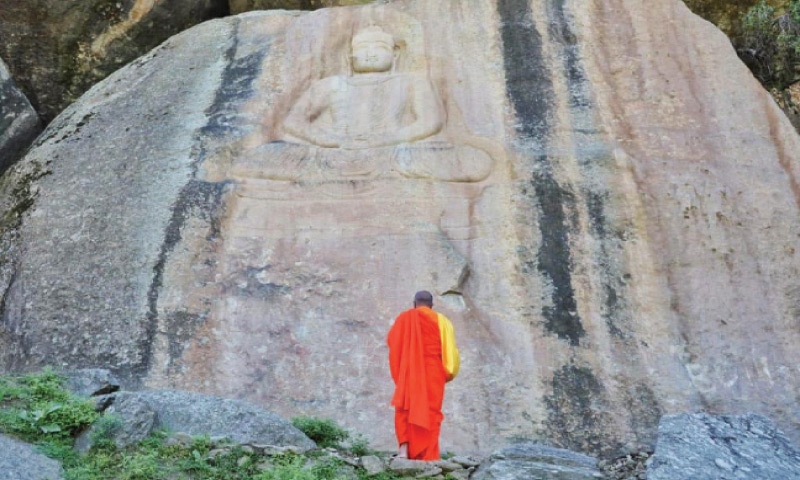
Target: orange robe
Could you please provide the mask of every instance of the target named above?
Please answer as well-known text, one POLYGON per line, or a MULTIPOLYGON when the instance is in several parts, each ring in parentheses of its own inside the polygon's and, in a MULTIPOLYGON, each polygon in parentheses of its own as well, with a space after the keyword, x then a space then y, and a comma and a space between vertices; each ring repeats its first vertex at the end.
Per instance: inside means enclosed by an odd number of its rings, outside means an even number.
POLYGON ((408 443, 408 455, 410 459, 425 460, 440 460, 439 443, 439 435, 441 423, 444 417, 441 410, 447 374, 442 362, 442 346, 437 313, 426 307, 420 307, 402 312, 394 323, 388 334, 389 358, 391 373, 396 386, 392 404, 395 408, 395 427, 398 444, 408 443))

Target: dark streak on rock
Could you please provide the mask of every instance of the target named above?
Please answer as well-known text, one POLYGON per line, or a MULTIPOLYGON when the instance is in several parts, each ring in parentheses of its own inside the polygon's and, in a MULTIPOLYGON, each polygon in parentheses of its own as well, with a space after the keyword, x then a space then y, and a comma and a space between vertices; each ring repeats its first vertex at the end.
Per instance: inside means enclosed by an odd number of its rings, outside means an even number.
POLYGON ((552 112, 552 100, 554 96, 553 85, 543 58, 542 39, 534 24, 527 0, 499 0, 497 9, 501 19, 501 33, 503 44, 507 91, 518 118, 517 131, 532 141, 545 142, 549 131, 548 119, 552 112))
POLYGON ((627 410, 630 414, 630 421, 632 429, 636 433, 638 443, 643 446, 653 447, 656 441, 658 424, 664 412, 655 394, 650 387, 644 384, 638 384, 629 389, 625 399, 627 410))
POLYGON ((604 433, 604 427, 608 422, 606 411, 611 410, 603 405, 605 389, 589 368, 571 364, 564 366, 555 373, 552 382, 552 394, 543 398, 548 411, 548 417, 545 423, 557 446, 579 451, 604 452, 618 448, 618 445, 610 445, 607 437, 604 433))
POLYGON ((170 254, 182 238, 181 231, 188 218, 193 217, 203 218, 213 224, 213 219, 216 211, 222 203, 225 185, 191 180, 181 191, 174 207, 172 216, 166 230, 165 235, 154 271, 153 281, 148 292, 148 310, 145 337, 142 341, 140 347, 142 354, 142 364, 134 368, 134 372, 141 378, 145 376, 150 367, 158 324, 158 300, 163 281, 164 269, 170 254))
POLYGON ((578 109, 590 107, 593 103, 587 94, 587 88, 581 88, 589 84, 580 61, 579 47, 576 36, 565 14, 565 0, 553 0, 548 6, 548 14, 551 20, 549 24, 549 34, 552 40, 561 47, 569 90, 570 100, 569 104, 572 109, 578 109))
POLYGON ((571 345, 578 346, 580 340, 586 333, 582 326, 577 310, 577 306, 571 280, 571 254, 569 249, 568 226, 564 211, 566 205, 574 205, 575 201, 572 193, 564 189, 550 175, 538 173, 535 177, 533 184, 538 200, 541 217, 540 221, 541 245, 537 257, 539 271, 552 282, 552 305, 544 306, 545 327, 560 338, 569 340, 571 345))
MULTIPOLYGON (((164 269, 175 246, 181 241, 183 228, 189 218, 197 218, 207 223, 209 231, 207 239, 211 241, 220 236, 220 219, 229 182, 207 182, 196 178, 197 170, 207 156, 210 142, 226 137, 235 138, 237 134, 236 117, 242 104, 251 96, 253 83, 260 73, 261 60, 269 47, 265 47, 262 54, 254 54, 237 59, 238 37, 239 24, 237 22, 231 44, 225 54, 227 64, 213 102, 206 112, 208 122, 197 134, 195 147, 193 152, 192 179, 183 187, 173 208, 172 217, 167 227, 148 294, 149 311, 147 315, 146 333, 140 344, 142 363, 133 369, 138 378, 144 378, 150 368, 159 320, 158 301, 163 281, 164 269)), ((171 324, 170 330, 196 329, 204 316, 185 316, 172 317, 173 321, 183 318, 190 324, 186 325, 171 324)), ((170 338, 170 358, 174 361, 173 354, 181 354, 172 344, 179 339, 170 338)))
POLYGON ((598 262, 603 275, 602 282, 605 309, 603 315, 610 334, 618 338, 623 339, 627 337, 626 333, 615 323, 623 311, 623 303, 614 284, 614 275, 609 271, 614 269, 610 264, 612 262, 609 242, 613 240, 609 238, 609 232, 606 225, 607 221, 604 213, 605 203, 604 196, 596 192, 586 192, 586 202, 592 234, 599 239, 600 249, 600 258, 598 262))
MULTIPOLYGON (((501 33, 503 40, 507 91, 518 118, 517 132, 527 141, 541 145, 544 152, 548 140, 550 119, 553 109, 552 102, 555 96, 549 70, 543 57, 542 39, 534 24, 528 2, 524 0, 500 0, 498 4, 498 11, 502 22, 501 33)), ((531 182, 535 192, 540 216, 539 221, 542 244, 537 256, 539 272, 552 284, 551 304, 543 308, 542 314, 545 319, 545 329, 576 346, 585 333, 578 315, 570 271, 572 262, 568 239, 567 211, 574 211, 575 197, 554 178, 549 158, 541 153, 534 161, 534 173, 531 182)))
MULTIPOLYGON (((548 6, 549 24, 549 35, 559 46, 569 93, 569 106, 573 124, 573 131, 590 145, 603 142, 594 119, 595 104, 591 92, 591 86, 581 62, 580 48, 565 6, 565 0, 553 0, 548 6)), ((608 194, 604 187, 588 182, 580 196, 584 197, 592 235, 598 239, 599 249, 595 262, 601 267, 601 285, 604 305, 603 316, 610 334, 620 340, 628 337, 618 323, 624 315, 624 300, 618 291, 625 286, 619 281, 620 277, 614 255, 616 239, 610 231, 605 213, 608 194)), ((578 162, 585 171, 584 175, 588 178, 599 178, 599 171, 608 161, 610 154, 606 148, 589 148, 587 152, 578 152, 578 162)))

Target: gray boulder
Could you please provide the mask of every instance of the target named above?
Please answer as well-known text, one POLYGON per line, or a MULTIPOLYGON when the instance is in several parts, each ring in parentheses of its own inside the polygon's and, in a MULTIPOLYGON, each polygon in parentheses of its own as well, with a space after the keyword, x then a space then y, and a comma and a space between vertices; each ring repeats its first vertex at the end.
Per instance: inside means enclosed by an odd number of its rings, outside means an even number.
POLYGON ((116 376, 106 369, 78 369, 61 373, 66 377, 66 386, 70 391, 79 396, 88 397, 107 394, 115 392, 120 389, 120 383, 116 376))
POLYGON ((37 452, 34 446, 0 435, 0 472, 0 480, 58 480, 63 478, 63 472, 60 463, 37 452))
POLYGON ((143 440, 157 428, 157 419, 155 410, 143 399, 135 395, 122 395, 118 398, 108 400, 112 403, 105 411, 106 416, 92 427, 80 435, 76 440, 75 447, 82 452, 88 451, 99 437, 105 436, 113 440, 117 447, 122 448, 135 444, 143 440))
POLYGON ((700 413, 664 416, 659 424, 656 450, 646 474, 649 480, 670 480, 681 479, 704 480, 732 480, 736 479, 761 480, 787 480, 800 479, 800 451, 766 418, 753 414, 738 416, 714 416, 700 413))
POLYGON ((33 102, 44 119, 49 121, 91 86, 125 64, 153 48, 171 36, 208 19, 224 16, 228 13, 227 0, 195 0, 129 1, 111 2, 104 0, 27 0, 23 1, 3 1, 0 22, 0 56, 5 58, 18 83, 33 102))
POLYGON ((39 117, 24 94, 17 88, 6 65, 0 59, 0 174, 16 161, 42 130, 42 126, 39 117))
POLYGON ((99 429, 105 428, 118 446, 130 445, 142 440, 156 429, 162 428, 175 432, 181 432, 191 435, 207 435, 211 437, 223 437, 240 444, 253 444, 297 447, 300 452, 315 448, 316 444, 288 421, 270 412, 244 402, 189 392, 164 390, 160 391, 120 392, 113 395, 114 399, 106 414, 116 416, 119 422, 115 425, 102 422, 83 434, 76 445, 84 451, 91 447, 92 441, 99 429))
POLYGON ((567 450, 530 443, 509 446, 494 453, 476 471, 470 479, 477 480, 584 480, 601 479, 605 477, 597 470, 597 460, 593 457, 567 450))

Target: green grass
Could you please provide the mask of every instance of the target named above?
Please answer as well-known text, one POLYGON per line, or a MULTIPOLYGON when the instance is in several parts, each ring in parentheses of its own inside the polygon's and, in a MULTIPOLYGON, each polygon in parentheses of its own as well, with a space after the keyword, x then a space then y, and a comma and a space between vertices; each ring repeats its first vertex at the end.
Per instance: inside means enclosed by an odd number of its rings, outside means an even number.
MULTIPOLYGON (((169 432, 158 431, 135 446, 121 449, 113 443, 113 433, 122 426, 120 419, 110 415, 102 416, 95 412, 93 403, 70 394, 64 387, 64 379, 50 369, 37 374, 22 376, 0 376, 0 432, 36 445, 46 455, 62 462, 66 480, 364 480, 396 480, 400 477, 388 471, 369 478, 364 470, 350 466, 322 450, 311 451, 307 455, 291 454, 266 456, 235 445, 215 446, 208 437, 195 437, 189 445, 169 441, 169 432), (94 446, 85 454, 79 454, 73 447, 75 435, 94 425, 91 437, 94 446)), ((360 456, 373 453, 364 437, 359 435, 345 448, 339 445, 351 438, 349 433, 331 420, 299 416, 292 422, 323 447, 337 447, 344 454, 360 456)))
POLYGON ((0 377, 0 432, 18 437, 31 443, 58 444, 68 443, 79 432, 95 421, 99 416, 91 402, 74 397, 63 386, 64 379, 49 369, 39 374, 17 377, 0 377))

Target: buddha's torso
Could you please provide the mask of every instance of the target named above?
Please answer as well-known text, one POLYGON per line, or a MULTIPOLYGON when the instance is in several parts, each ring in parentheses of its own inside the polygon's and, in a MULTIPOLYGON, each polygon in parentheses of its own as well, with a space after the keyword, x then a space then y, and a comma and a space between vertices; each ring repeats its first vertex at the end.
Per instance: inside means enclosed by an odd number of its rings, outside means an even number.
POLYGON ((365 75, 351 77, 339 76, 332 78, 332 87, 329 111, 331 125, 331 129, 346 137, 377 136, 391 132, 413 122, 414 118, 413 106, 413 86, 412 77, 405 75, 365 75))

